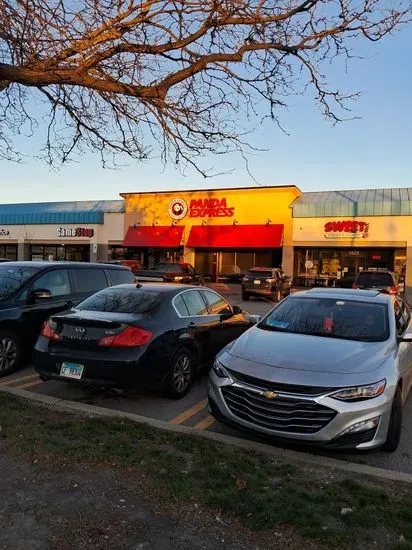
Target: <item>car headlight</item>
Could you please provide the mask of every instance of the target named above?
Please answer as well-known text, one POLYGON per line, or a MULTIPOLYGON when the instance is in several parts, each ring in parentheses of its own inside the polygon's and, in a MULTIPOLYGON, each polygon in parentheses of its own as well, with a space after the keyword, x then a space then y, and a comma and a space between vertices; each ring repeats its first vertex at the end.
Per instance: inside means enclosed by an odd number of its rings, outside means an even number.
POLYGON ((177 282, 179 282, 183 280, 183 276, 175 276, 173 280, 177 282))
POLYGON ((340 390, 328 396, 342 401, 358 401, 372 398, 377 397, 382 394, 386 386, 386 378, 374 384, 353 387, 340 390))
POLYGON ((213 366, 213 370, 216 375, 220 378, 224 378, 231 379, 230 375, 229 374, 223 365, 216 359, 215 360, 213 366))

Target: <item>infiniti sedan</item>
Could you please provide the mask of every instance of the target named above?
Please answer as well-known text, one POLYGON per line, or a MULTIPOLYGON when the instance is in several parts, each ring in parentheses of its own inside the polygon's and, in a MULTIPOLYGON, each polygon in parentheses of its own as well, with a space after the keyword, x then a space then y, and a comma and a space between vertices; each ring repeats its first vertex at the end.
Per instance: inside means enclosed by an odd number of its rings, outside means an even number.
POLYGON ((146 387, 164 389, 170 397, 180 398, 186 394, 197 372, 205 365, 212 364, 214 358, 220 350, 254 324, 256 319, 235 306, 231 306, 224 298, 210 289, 172 284, 128 284, 110 287, 91 296, 67 313, 54 315, 44 324, 35 349, 35 368, 43 380, 61 379, 82 384, 126 388, 146 387))
POLYGON ((373 291, 325 289, 314 289, 291 295, 274 308, 257 324, 218 354, 209 378, 208 398, 210 411, 218 420, 267 435, 334 447, 368 449, 378 447, 391 452, 397 448, 400 439, 403 405, 412 384, 412 338, 411 315, 407 305, 398 297, 373 291))

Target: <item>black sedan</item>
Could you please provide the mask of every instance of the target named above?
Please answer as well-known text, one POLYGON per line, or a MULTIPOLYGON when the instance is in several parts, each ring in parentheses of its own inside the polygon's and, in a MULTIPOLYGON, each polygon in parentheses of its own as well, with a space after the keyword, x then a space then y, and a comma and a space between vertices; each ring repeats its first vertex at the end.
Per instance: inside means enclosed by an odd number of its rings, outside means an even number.
POLYGON ((216 354, 230 342, 234 340, 256 322, 253 316, 230 304, 217 293, 209 289, 177 284, 126 284, 105 289, 86 299, 69 312, 52 316, 44 325, 35 349, 35 368, 43 379, 60 379, 87 384, 125 388, 146 387, 164 389, 170 397, 180 398, 186 394, 196 374, 203 366, 211 364, 216 354))

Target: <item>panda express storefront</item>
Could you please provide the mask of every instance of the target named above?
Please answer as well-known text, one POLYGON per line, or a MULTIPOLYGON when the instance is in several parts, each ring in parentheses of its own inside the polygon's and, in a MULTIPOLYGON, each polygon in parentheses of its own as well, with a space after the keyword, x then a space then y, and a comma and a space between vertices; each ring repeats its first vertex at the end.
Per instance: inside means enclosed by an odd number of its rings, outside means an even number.
POLYGON ((273 187, 148 193, 122 194, 125 201, 125 236, 124 245, 128 251, 128 257, 139 260, 146 266, 150 267, 161 261, 184 261, 193 265, 207 277, 226 279, 236 278, 253 266, 282 267, 288 273, 292 271, 293 254, 292 241, 292 221, 290 205, 301 193, 295 186, 273 187))

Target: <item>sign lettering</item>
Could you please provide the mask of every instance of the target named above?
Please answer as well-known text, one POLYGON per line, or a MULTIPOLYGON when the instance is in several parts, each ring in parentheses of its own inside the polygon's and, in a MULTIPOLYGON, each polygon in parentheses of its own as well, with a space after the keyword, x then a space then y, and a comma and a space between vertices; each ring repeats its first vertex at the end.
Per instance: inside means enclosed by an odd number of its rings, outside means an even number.
POLYGON ((189 210, 189 217, 230 217, 234 216, 235 208, 228 206, 226 198, 213 198, 209 199, 192 199, 190 203, 189 210))
POLYGON ((59 227, 57 230, 57 236, 60 237, 77 237, 90 238, 94 236, 94 229, 90 228, 80 228, 82 227, 74 228, 65 228, 59 227))
POLYGON ((340 221, 331 221, 327 222, 324 226, 325 238, 333 239, 340 238, 367 238, 369 235, 369 223, 364 221, 352 220, 344 220, 340 221))

